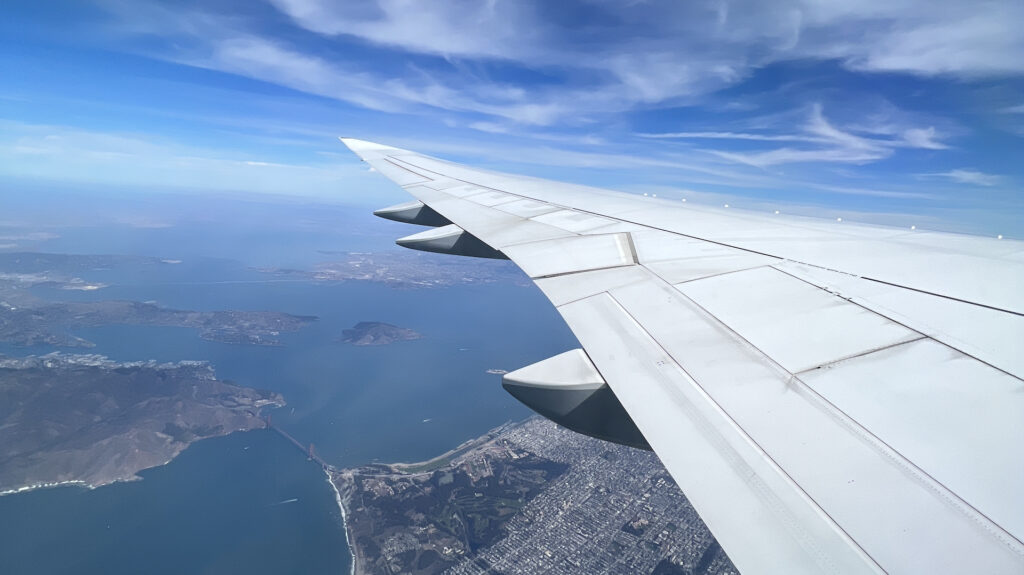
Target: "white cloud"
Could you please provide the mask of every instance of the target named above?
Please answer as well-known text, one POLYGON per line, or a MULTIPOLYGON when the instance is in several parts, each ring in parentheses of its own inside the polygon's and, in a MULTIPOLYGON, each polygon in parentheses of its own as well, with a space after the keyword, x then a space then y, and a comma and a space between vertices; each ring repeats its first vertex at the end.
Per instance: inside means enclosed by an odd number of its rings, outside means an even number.
MULTIPOLYGON (((338 158, 308 163, 287 163, 254 157, 249 153, 227 149, 213 150, 184 144, 143 133, 123 134, 87 130, 66 126, 33 124, 0 120, 0 164, 5 165, 4 174, 20 177, 55 179, 145 187, 156 185, 179 188, 215 190, 240 190, 257 193, 278 193, 308 196, 341 197, 341 190, 350 186, 383 189, 385 197, 392 187, 376 179, 367 179, 360 163, 349 155, 343 163, 338 158)), ((356 203, 366 198, 351 197, 356 203)))
POLYGON ((926 0, 866 0, 858 3, 835 0, 794 0, 766 3, 755 0, 627 3, 607 2, 562 2, 560 13, 584 13, 595 18, 580 27, 559 19, 541 2, 497 0, 438 0, 427 4, 410 0, 380 0, 337 2, 330 0, 270 0, 303 28, 322 34, 351 36, 412 52, 475 59, 486 58, 524 62, 533 65, 567 65, 600 67, 614 72, 643 98, 657 98, 680 89, 689 90, 691 81, 730 81, 742 76, 754 65, 789 59, 837 58, 860 70, 977 76, 1024 72, 1024 62, 1019 57, 1024 45, 1017 23, 1024 20, 1024 7, 1014 0, 997 0, 983 4, 943 2, 940 6, 926 0), (597 32, 616 33, 608 47, 587 43, 582 51, 574 41, 597 32), (705 49, 713 42, 716 50, 705 49))
MULTIPOLYGON (((427 3, 413 0, 269 0, 284 15, 302 29, 330 38, 355 39, 402 53, 444 57, 452 64, 444 72, 387 68, 357 56, 299 47, 261 36, 244 18, 144 2, 105 0, 125 33, 162 36, 174 41, 154 56, 247 76, 377 110, 411 112, 423 107, 478 114, 527 125, 578 124, 637 107, 679 104, 745 80, 755 69, 775 62, 836 59, 857 70, 973 78, 1024 73, 1024 37, 1014 25, 1024 19, 1024 5, 1016 0, 996 0, 982 9, 968 3, 935 5, 924 0, 850 2, 801 0, 765 3, 752 0, 628 3, 586 1, 558 3, 500 0, 439 0, 427 3), (518 85, 493 79, 470 64, 499 61, 541 72, 554 71, 560 81, 518 85)), ((919 133, 907 134, 907 144, 934 149, 941 145, 919 133)))
POLYGON ((933 177, 946 179, 962 184, 991 187, 1000 183, 1001 177, 997 175, 989 174, 970 169, 955 169, 946 172, 927 174, 921 174, 925 177, 933 177))
POLYGON ((319 57, 308 55, 277 42, 254 36, 233 36, 224 39, 208 38, 208 49, 205 53, 177 59, 180 63, 232 73, 284 86, 301 91, 351 103, 368 109, 386 112, 410 112, 421 106, 461 112, 479 113, 528 125, 548 125, 567 113, 564 105, 556 101, 532 101, 517 90, 500 90, 495 84, 456 89, 443 84, 434 77, 424 74, 399 77, 385 77, 373 72, 366 72, 319 57))
POLYGON ((937 135, 934 127, 924 128, 926 129, 916 128, 907 129, 903 133, 903 137, 906 144, 911 147, 916 148, 935 150, 947 149, 948 146, 937 140, 937 135))
POLYGON ((669 132, 667 133, 643 133, 635 134, 639 137, 657 139, 710 139, 733 140, 766 141, 817 141, 817 139, 799 135, 779 134, 765 134, 749 133, 727 132, 669 132))
POLYGON ((892 155, 894 148, 903 144, 889 139, 863 137, 847 130, 843 130, 835 126, 825 118, 821 104, 815 104, 811 106, 806 123, 802 127, 799 135, 753 137, 757 134, 731 134, 738 139, 773 141, 797 141, 814 145, 800 148, 787 147, 755 152, 741 152, 726 150, 706 150, 716 156, 734 162, 762 168, 784 164, 817 162, 863 164, 886 158, 892 155))
POLYGON ((868 128, 857 126, 839 128, 826 118, 821 103, 814 103, 805 114, 807 119, 795 133, 779 133, 777 125, 782 123, 774 120, 761 122, 776 128, 774 133, 756 132, 673 132, 637 135, 646 138, 694 140, 715 140, 749 142, 792 142, 804 145, 799 147, 789 146, 765 150, 745 151, 714 149, 703 150, 717 157, 733 162, 761 168, 785 164, 806 163, 837 163, 864 164, 891 157, 897 148, 911 148, 937 150, 949 147, 941 142, 934 127, 922 128, 903 128, 899 124, 873 125, 868 128))
POLYGON ((836 148, 830 149, 804 149, 780 148, 768 151, 750 153, 732 152, 717 150, 709 150, 709 152, 719 157, 739 163, 761 168, 784 164, 825 162, 830 163, 843 163, 864 164, 886 157, 889 153, 878 153, 860 150, 836 148))
POLYGON ((966 2, 961 4, 947 3, 940 5, 929 3, 914 4, 911 9, 890 20, 888 30, 871 30, 861 43, 849 47, 844 56, 852 68, 863 70, 908 72, 925 75, 949 75, 968 78, 1024 73, 1024 36, 1020 32, 1020 22, 1024 20, 1024 5, 1019 2, 999 2, 979 4, 966 2))
POLYGON ((938 150, 949 148, 940 139, 938 131, 932 126, 925 128, 909 126, 910 116, 886 103, 879 114, 859 113, 869 119, 869 124, 850 124, 839 128, 825 116, 822 103, 814 103, 809 108, 743 120, 749 126, 755 126, 758 131, 693 131, 687 132, 641 133, 636 135, 644 138, 663 139, 731 141, 746 144, 740 151, 736 149, 714 149, 704 150, 718 157, 742 164, 763 168, 776 165, 813 162, 863 164, 891 157, 897 148, 908 148, 938 150), (797 144, 773 149, 748 151, 752 144, 762 143, 783 142, 797 144), (801 125, 796 118, 801 115, 806 119, 801 125), (787 126, 794 126, 795 131, 788 131, 787 126))
POLYGON ((811 108, 810 118, 804 129, 809 133, 818 136, 824 141, 830 142, 838 149, 859 151, 880 157, 885 157, 885 144, 877 140, 858 136, 852 133, 843 131, 835 127, 824 117, 822 105, 816 102, 811 108))
MULTIPOLYGON (((642 180, 753 190, 788 190, 803 177, 803 188, 836 194, 898 199, 930 199, 912 188, 923 183, 907 173, 912 185, 900 188, 897 162, 886 163, 887 178, 873 179, 861 166, 915 150, 943 150, 967 131, 949 119, 889 108, 820 89, 830 78, 763 78, 751 89, 708 94, 738 84, 774 63, 796 62, 811 69, 824 59, 862 72, 870 78, 853 86, 862 94, 886 92, 894 72, 971 81, 1024 72, 1019 38, 1008 35, 997 21, 1020 11, 1016 0, 996 1, 985 10, 910 0, 753 2, 708 0, 625 3, 600 0, 551 3, 534 0, 367 0, 268 0, 279 10, 226 15, 213 4, 170 5, 146 0, 101 0, 118 19, 119 49, 132 49, 148 56, 237 75, 387 113, 410 114, 393 120, 320 101, 327 114, 340 109, 345 116, 316 125, 276 127, 266 133, 293 135, 307 142, 332 128, 430 153, 456 153, 455 160, 511 169, 509 163, 540 166, 539 175, 601 173, 596 181, 616 170, 637 170, 642 180), (692 104, 709 113, 707 123, 654 128, 636 138, 619 138, 631 129, 623 112, 692 104), (426 126, 434 130, 430 138, 408 139, 426 126), (826 187, 853 176, 856 184, 826 187), (963 20, 966 29, 943 35, 963 20)), ((144 162, 167 174, 155 157, 182 156, 217 170, 305 174, 308 182, 336 156, 324 157, 322 166, 269 166, 279 159, 161 148, 144 162)), ((944 195, 972 177, 954 170, 930 184, 944 195)), ((51 149, 34 139, 21 142, 20 158, 51 149)), ((131 146, 98 146, 97 154, 140 153, 131 146)), ((914 166, 912 172, 945 170, 914 166)), ((919 153, 914 158, 934 158, 937 154, 919 153)), ((243 183, 254 179, 236 172, 243 183)))
POLYGON ((475 130, 488 133, 499 134, 504 134, 509 132, 508 127, 498 124, 490 122, 484 122, 476 122, 470 123, 468 127, 475 130))
POLYGON ((304 28, 321 34, 355 36, 380 45, 400 48, 407 51, 453 57, 508 59, 527 59, 541 56, 539 52, 548 42, 543 38, 546 27, 529 2, 469 1, 440 1, 425 3, 414 0, 381 0, 373 2, 339 2, 308 0, 269 0, 280 10, 304 28))
POLYGON ((894 199, 912 199, 916 200, 929 199, 934 199, 936 195, 918 191, 906 191, 896 190, 884 187, 862 187, 840 186, 835 185, 811 183, 808 187, 837 194, 871 197, 894 199))

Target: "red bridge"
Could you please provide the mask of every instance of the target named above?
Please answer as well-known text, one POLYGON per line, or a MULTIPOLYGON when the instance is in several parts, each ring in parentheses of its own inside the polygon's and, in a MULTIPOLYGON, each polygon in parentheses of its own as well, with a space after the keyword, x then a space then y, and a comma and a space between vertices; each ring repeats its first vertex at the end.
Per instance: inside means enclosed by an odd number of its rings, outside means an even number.
POLYGON ((275 431, 294 445, 301 451, 307 455, 308 459, 317 463, 326 471, 331 472, 335 470, 333 466, 328 463, 316 454, 313 443, 309 443, 308 447, 293 436, 281 428, 272 424, 269 414, 266 419, 266 428, 275 431))

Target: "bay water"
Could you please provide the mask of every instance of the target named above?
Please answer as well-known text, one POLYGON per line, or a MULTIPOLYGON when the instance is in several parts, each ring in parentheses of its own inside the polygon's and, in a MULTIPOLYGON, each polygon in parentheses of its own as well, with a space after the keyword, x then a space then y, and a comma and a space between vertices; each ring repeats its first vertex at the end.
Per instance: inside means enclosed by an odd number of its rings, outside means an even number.
MULTIPOLYGON (((196 310, 274 310, 319 318, 298 332, 282 334, 280 348, 206 342, 191 328, 111 325, 75 331, 97 345, 88 351, 119 360, 210 360, 219 378, 283 393, 288 405, 272 412, 274 423, 305 443, 313 443, 318 454, 340 468, 378 461, 418 461, 433 457, 506 421, 521 419, 531 413, 500 389, 500 376, 486 373, 488 369, 512 370, 573 347, 576 340, 537 288, 496 283, 407 290, 370 282, 281 281, 252 267, 265 265, 305 267, 326 259, 324 247, 366 251, 393 249, 390 234, 314 234, 311 241, 307 230, 276 231, 273 254, 266 253, 267 241, 234 243, 209 257, 210 248, 194 241, 187 225, 165 229, 70 229, 41 250, 70 253, 122 253, 182 259, 180 263, 141 273, 129 265, 83 275, 87 281, 103 281, 109 287, 91 292, 71 292, 40 286, 35 293, 50 299, 121 299, 156 302, 167 307, 196 310), (423 338, 376 347, 358 347, 340 343, 341 332, 360 321, 381 321, 416 330, 423 338)), ((271 431, 257 430, 197 442, 169 464, 141 472, 142 480, 96 488, 62 487, 0 497, 0 573, 249 573, 348 573, 350 561, 335 495, 321 470, 292 445, 271 431)), ((4 345, 0 352, 17 355, 55 351, 43 345, 28 349, 4 345)), ((245 229, 222 232, 233 239, 245 229)))

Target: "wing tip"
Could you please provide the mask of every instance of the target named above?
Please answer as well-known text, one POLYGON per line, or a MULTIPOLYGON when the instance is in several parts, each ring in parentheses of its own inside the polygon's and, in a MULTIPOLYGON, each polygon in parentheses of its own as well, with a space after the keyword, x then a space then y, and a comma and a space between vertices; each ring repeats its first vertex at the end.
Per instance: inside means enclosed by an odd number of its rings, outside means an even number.
POLYGON ((337 138, 351 150, 351 151, 364 160, 371 156, 375 158, 383 156, 394 155, 398 153, 402 153, 407 154, 411 152, 390 146, 360 139, 342 136, 337 138))
POLYGON ((344 144, 352 151, 358 153, 358 150, 367 147, 367 145, 372 145, 374 143, 354 138, 343 136, 339 136, 338 139, 344 144))

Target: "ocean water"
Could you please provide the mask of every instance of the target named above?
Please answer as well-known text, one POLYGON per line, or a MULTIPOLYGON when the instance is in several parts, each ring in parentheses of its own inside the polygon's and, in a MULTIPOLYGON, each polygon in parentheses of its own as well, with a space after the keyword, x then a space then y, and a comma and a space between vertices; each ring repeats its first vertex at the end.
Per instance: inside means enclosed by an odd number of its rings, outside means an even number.
POLYGON ((42 573, 335 573, 345 571, 349 561, 340 517, 332 490, 319 470, 304 460, 291 444, 273 432, 260 430, 197 442, 168 465, 141 472, 142 481, 111 485, 92 490, 70 487, 46 489, 0 498, 0 572, 7 574, 42 573))
MULTIPOLYGON (((367 282, 278 281, 250 266, 306 267, 331 258, 319 252, 328 249, 362 251, 391 249, 391 226, 377 236, 350 225, 351 234, 304 229, 276 230, 274 239, 204 248, 187 226, 154 229, 72 229, 39 250, 78 253, 126 253, 184 260, 142 272, 129 266, 81 274, 86 280, 110 284, 95 292, 70 292, 41 287, 35 293, 51 299, 132 299, 182 309, 277 310, 320 318, 296 333, 282 334, 282 347, 261 347, 204 341, 189 328, 110 325, 75 332, 98 345, 89 351, 119 360, 210 360, 220 378, 281 392, 289 405, 273 412, 273 421, 301 441, 314 443, 317 453, 338 467, 377 461, 418 461, 434 456, 505 421, 520 419, 531 413, 500 389, 500 376, 485 373, 487 369, 514 369, 573 347, 576 340, 538 289, 497 283, 424 289, 399 289, 367 282), (359 321, 382 321, 419 331, 424 338, 380 347, 356 347, 340 343, 341 332, 359 321)), ((292 445, 271 432, 255 431, 197 442, 168 465, 142 472, 143 480, 88 490, 69 486, 0 497, 0 573, 347 573, 350 560, 334 495, 322 472, 292 445)), ((229 238, 261 235, 242 222, 216 233, 229 238)), ((44 346, 28 349, 3 346, 0 353, 27 354, 54 351, 44 346)))

